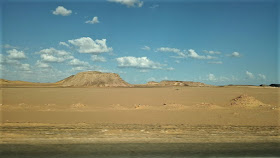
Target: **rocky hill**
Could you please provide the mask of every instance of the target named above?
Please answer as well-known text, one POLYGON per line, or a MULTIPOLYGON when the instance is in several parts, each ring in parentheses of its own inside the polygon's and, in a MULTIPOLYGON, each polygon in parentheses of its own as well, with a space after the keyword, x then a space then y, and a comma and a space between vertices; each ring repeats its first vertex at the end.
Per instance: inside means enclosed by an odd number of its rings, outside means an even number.
POLYGON ((16 84, 36 84, 32 82, 22 81, 13 81, 4 79, 0 79, 0 84, 3 85, 16 84))
POLYGON ((151 81, 147 83, 147 85, 154 86, 187 86, 198 87, 211 86, 200 82, 184 81, 172 81, 164 80, 160 82, 151 81))
POLYGON ((126 87, 131 85, 129 84, 122 79, 118 74, 114 73, 104 73, 96 71, 89 71, 87 72, 81 72, 77 74, 64 79, 64 80, 59 81, 56 83, 60 83, 62 86, 69 87, 126 87))

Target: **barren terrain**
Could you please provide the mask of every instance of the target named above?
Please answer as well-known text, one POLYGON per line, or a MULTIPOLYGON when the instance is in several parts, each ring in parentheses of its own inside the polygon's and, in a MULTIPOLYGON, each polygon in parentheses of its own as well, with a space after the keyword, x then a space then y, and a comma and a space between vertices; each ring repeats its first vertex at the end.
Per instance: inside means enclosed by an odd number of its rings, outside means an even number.
POLYGON ((139 153, 155 156, 157 153, 161 157, 173 153, 178 156, 202 154, 216 156, 228 156, 227 154, 234 156, 244 156, 244 152, 251 156, 278 156, 280 138, 279 133, 280 129, 279 104, 280 88, 262 87, 238 87, 230 86, 228 87, 189 87, 117 88, 71 88, 47 87, 35 88, 29 87, 23 88, 19 87, 1 88, 1 141, 2 153, 8 157, 16 157, 11 149, 28 157, 34 153, 43 154, 46 148, 53 156, 57 156, 66 150, 73 154, 82 153, 86 155, 97 154, 105 155, 109 153, 123 157, 139 153))

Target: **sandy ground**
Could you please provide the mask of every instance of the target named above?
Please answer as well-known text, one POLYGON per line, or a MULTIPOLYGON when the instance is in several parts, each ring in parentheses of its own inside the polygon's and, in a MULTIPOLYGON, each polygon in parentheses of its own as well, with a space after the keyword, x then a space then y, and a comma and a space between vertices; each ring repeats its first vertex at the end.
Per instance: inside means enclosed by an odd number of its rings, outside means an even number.
POLYGON ((148 88, 30 88, 1 88, 1 121, 0 152, 8 157, 17 157, 13 152, 24 154, 28 157, 29 152, 36 155, 44 154, 44 149, 50 150, 56 158, 62 152, 70 150, 77 153, 99 154, 103 155, 110 150, 114 156, 114 152, 121 154, 134 153, 145 153, 153 157, 155 152, 163 157, 167 151, 176 153, 182 156, 196 154, 204 150, 204 156, 208 154, 215 156, 224 152, 226 156, 258 156, 257 152, 263 156, 279 156, 280 138, 279 96, 280 88, 242 87, 170 87, 148 88), (209 150, 208 146, 216 146, 209 150), (64 144, 63 146, 57 147, 58 144, 64 144), (192 148, 186 150, 186 146, 192 148), (244 155, 244 152, 252 154, 244 155))
POLYGON ((164 88, 2 88, 2 95, 1 114, 2 122, 26 122, 49 123, 117 123, 121 124, 130 123, 138 123, 153 124, 157 123, 166 124, 216 125, 251 125, 258 126, 279 125, 279 96, 280 88, 261 88, 239 87, 166 87, 164 88), (241 95, 246 95, 244 100, 241 95), (241 99, 237 99, 241 96, 241 99))

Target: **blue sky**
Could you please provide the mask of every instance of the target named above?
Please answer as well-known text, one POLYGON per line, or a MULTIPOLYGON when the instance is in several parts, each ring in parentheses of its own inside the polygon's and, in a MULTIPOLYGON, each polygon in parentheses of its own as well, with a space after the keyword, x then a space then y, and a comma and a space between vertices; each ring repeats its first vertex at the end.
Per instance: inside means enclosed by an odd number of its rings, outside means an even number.
POLYGON ((219 1, 201 0, 197 1, 189 0, 164 1, 154 0, 120 0, 98 1, 45 1, 41 2, 31 1, 7 1, 1 2, 1 71, 1 78, 13 80, 21 80, 37 82, 55 82, 78 72, 92 70, 118 73, 125 80, 130 83, 144 83, 148 81, 173 80, 198 81, 210 84, 220 85, 231 84, 267 84, 279 82, 279 52, 278 43, 279 3, 273 0, 255 1, 219 1))

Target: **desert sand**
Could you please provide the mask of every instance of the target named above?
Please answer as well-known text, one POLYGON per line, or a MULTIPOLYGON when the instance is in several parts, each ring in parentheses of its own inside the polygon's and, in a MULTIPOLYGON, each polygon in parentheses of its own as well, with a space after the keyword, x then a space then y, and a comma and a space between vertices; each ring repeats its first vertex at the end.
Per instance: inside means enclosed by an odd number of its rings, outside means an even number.
MULTIPOLYGON (((162 157, 175 156, 179 157, 190 156, 279 156, 280 129, 279 104, 280 89, 271 87, 241 86, 215 86, 205 85, 194 83, 198 86, 186 86, 173 81, 171 85, 166 86, 136 85, 131 85, 122 80, 106 79, 106 83, 102 80, 86 82, 82 82, 78 86, 74 86, 83 76, 77 79, 73 76, 57 83, 41 84, 5 81, 1 89, 1 128, 0 143, 1 153, 7 157, 12 157, 41 155, 41 157, 63 157, 68 154, 68 157, 77 157, 93 155, 99 155, 99 157, 127 157, 136 156, 143 157, 157 156, 162 157), (90 86, 91 83, 97 83, 99 86, 90 86), (62 151, 71 151, 66 154, 62 151)), ((119 78, 118 74, 112 76, 119 78)))

